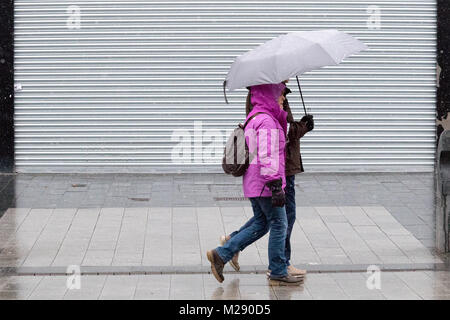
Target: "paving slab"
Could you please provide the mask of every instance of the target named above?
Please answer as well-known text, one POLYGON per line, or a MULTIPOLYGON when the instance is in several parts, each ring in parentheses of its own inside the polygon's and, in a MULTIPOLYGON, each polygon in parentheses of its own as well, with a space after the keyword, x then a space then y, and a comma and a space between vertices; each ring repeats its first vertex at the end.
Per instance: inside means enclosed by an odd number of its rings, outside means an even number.
MULTIPOLYGON (((209 266, 205 254, 206 250, 217 247, 220 236, 234 232, 252 216, 252 209, 248 206, 236 207, 175 207, 91 208, 33 209, 21 211, 10 210, 0 220, 0 226, 5 232, 0 249, 1 267, 66 267, 70 265, 93 266, 199 266, 209 266), (20 226, 13 226, 15 220, 20 226)), ((441 262, 440 258, 394 218, 384 207, 377 206, 353 207, 299 207, 297 221, 293 229, 292 240, 293 247, 292 260, 293 264, 316 263, 322 264, 433 263, 441 262), (327 221, 326 217, 343 217, 343 221, 327 221), (346 215, 353 221, 348 221, 346 215)), ((239 256, 241 265, 267 265, 268 234, 250 246, 239 256)))
POLYGON ((0 181, 7 185, 0 194, 0 200, 14 196, 13 206, 0 212, 0 273, 14 282, 0 281, 0 288, 11 288, 0 293, 4 298, 99 299, 189 298, 189 290, 178 283, 184 279, 192 286, 202 285, 193 299, 245 299, 315 299, 334 297, 341 299, 446 298, 449 293, 440 285, 428 286, 426 281, 448 283, 446 274, 445 267, 442 258, 434 253, 434 212, 433 175, 426 173, 384 174, 309 173, 296 176, 297 221, 292 232, 292 264, 311 270, 313 282, 304 285, 302 291, 269 288, 258 290, 264 284, 249 275, 260 276, 267 268, 267 235, 241 253, 240 258, 244 279, 234 273, 228 265, 225 270, 232 280, 228 285, 218 288, 208 280, 209 265, 204 252, 218 245, 219 237, 239 229, 253 214, 249 201, 243 198, 241 179, 218 174, 197 175, 193 174, 139 175, 134 174, 98 175, 19 174, 0 181), (382 294, 365 291, 357 278, 348 282, 329 276, 317 277, 323 272, 342 275, 346 271, 359 272, 360 279, 369 265, 376 265, 393 279, 382 294), (52 288, 61 284, 50 274, 64 274, 70 265, 80 266, 93 281, 82 294, 59 288, 52 293, 52 288), (26 285, 17 285, 26 274, 38 276, 26 285), (127 288, 117 296, 114 289, 123 286, 127 288), (419 275, 417 283, 408 274, 419 275), (326 294, 320 289, 324 286, 330 289, 326 294), (422 270, 415 274, 407 270, 422 270), (125 278, 110 278, 115 274, 125 278), (135 280, 127 283, 127 276, 135 280), (400 270, 405 272, 388 273, 400 270))

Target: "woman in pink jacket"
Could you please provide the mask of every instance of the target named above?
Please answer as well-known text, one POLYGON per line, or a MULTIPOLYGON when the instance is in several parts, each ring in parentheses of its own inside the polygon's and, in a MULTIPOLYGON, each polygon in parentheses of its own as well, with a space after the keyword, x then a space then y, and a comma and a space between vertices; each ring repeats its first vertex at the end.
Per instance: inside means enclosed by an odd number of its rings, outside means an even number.
POLYGON ((285 202, 285 152, 287 125, 287 114, 283 109, 285 83, 279 84, 267 84, 250 87, 251 101, 254 107, 246 119, 253 118, 248 123, 245 129, 246 138, 250 153, 256 154, 243 177, 243 186, 244 196, 250 199, 252 205, 255 221, 251 226, 239 232, 222 246, 207 252, 207 257, 211 264, 212 273, 219 282, 223 282, 223 267, 237 253, 264 235, 269 225, 270 231, 268 250, 270 277, 271 284, 283 285, 298 284, 303 280, 288 275, 285 254, 285 244, 287 225, 287 220, 284 206, 285 202))

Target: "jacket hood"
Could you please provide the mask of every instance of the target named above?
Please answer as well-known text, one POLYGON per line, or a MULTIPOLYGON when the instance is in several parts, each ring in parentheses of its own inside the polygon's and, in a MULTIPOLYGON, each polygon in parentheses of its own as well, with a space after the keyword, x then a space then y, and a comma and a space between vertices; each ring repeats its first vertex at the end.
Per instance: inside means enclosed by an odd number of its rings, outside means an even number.
POLYGON ((283 93, 287 86, 283 83, 277 84, 266 84, 258 85, 250 87, 251 101, 253 108, 249 115, 250 116, 258 112, 263 112, 269 114, 278 121, 283 128, 286 134, 287 126, 287 112, 281 110, 278 104, 278 100, 279 96, 283 93))
MULTIPOLYGON (((294 119, 289 104, 287 97, 287 95, 291 93, 292 91, 287 87, 286 86, 284 93, 284 94, 286 97, 283 108, 287 113, 287 122, 290 123, 294 122, 294 119)), ((247 117, 252 110, 253 110, 253 106, 251 102, 250 86, 249 88, 248 86, 248 92, 246 100, 246 115, 247 117)))

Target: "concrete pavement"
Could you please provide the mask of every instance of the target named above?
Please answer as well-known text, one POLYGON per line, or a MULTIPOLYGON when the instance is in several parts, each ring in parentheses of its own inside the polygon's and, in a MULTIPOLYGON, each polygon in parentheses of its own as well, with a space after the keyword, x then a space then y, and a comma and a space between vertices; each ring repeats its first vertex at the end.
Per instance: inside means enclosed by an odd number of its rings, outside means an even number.
POLYGON ((210 299, 318 299, 327 298, 350 299, 358 298, 389 299, 403 298, 420 299, 449 298, 448 265, 434 251, 434 204, 432 175, 424 173, 402 174, 322 174, 299 174, 296 181, 297 220, 292 235, 292 263, 311 271, 301 288, 270 288, 263 274, 267 267, 267 236, 245 250, 240 256, 241 274, 230 273, 232 269, 227 265, 226 281, 220 286, 209 273, 205 251, 218 245, 219 236, 237 230, 252 214, 248 200, 243 198, 240 180, 222 175, 22 175, 0 177, 0 277, 0 298, 34 299, 39 297, 64 299, 77 298, 100 299, 115 298, 210 299), (66 285, 68 265, 81 267, 83 290, 69 290, 66 285), (380 268, 385 290, 368 290, 366 283, 368 266, 380 268))
POLYGON ((219 285, 213 277, 207 274, 181 275, 116 275, 82 276, 80 280, 80 288, 67 289, 65 276, 14 276, 6 278, 0 278, 0 299, 67 299, 71 300, 82 299, 146 299, 203 300, 207 299, 222 300, 270 300, 313 300, 332 299, 347 300, 351 299, 364 300, 416 300, 431 299, 450 300, 450 278, 448 272, 416 271, 408 272, 383 272, 380 276, 380 284, 378 288, 369 289, 367 285, 368 275, 364 273, 331 273, 309 274, 302 285, 295 287, 273 287, 269 286, 264 276, 251 274, 235 275, 228 275, 223 285, 219 285))

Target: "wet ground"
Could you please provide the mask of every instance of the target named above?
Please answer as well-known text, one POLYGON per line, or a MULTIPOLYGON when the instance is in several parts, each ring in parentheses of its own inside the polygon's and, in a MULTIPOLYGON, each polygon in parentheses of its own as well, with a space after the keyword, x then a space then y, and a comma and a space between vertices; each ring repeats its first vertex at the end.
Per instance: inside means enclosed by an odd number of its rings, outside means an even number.
POLYGON ((328 298, 351 299, 357 298, 384 299, 404 298, 421 299, 448 298, 450 294, 448 265, 443 257, 434 253, 434 204, 433 175, 426 173, 392 174, 298 174, 296 181, 297 221, 292 235, 293 255, 292 262, 297 266, 308 269, 310 273, 302 286, 295 288, 270 288, 264 275, 267 265, 267 236, 245 250, 241 255, 242 274, 230 273, 222 286, 211 277, 204 252, 218 245, 219 236, 234 231, 252 215, 248 200, 243 198, 240 179, 227 177, 222 174, 196 175, 62 175, 58 174, 40 175, 25 174, 0 176, 0 298, 66 298, 203 299, 315 299, 328 298), (71 290, 66 285, 68 266, 80 267, 82 288, 71 290), (382 288, 371 290, 366 286, 368 266, 381 269, 382 288))
POLYGON ((367 287, 368 275, 364 273, 331 273, 309 274, 302 285, 294 287, 275 287, 269 286, 264 276, 251 274, 227 275, 224 284, 220 285, 208 274, 162 275, 118 275, 82 276, 79 283, 81 287, 68 289, 66 285, 67 278, 62 276, 16 276, 0 279, 0 299, 191 299, 195 300, 212 299, 260 300, 273 299, 293 300, 316 299, 368 299, 372 300, 399 299, 411 299, 415 300, 428 299, 450 299, 450 277, 448 272, 412 271, 408 272, 383 272, 380 276, 379 287, 367 287))

